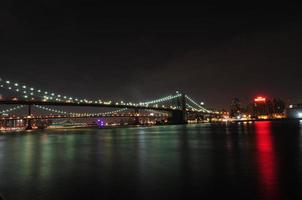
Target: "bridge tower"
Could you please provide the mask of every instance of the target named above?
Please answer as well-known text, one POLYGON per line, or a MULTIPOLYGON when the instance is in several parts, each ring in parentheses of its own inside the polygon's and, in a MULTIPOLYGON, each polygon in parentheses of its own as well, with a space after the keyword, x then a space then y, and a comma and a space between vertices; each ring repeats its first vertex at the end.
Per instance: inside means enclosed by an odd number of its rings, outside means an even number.
POLYGON ((172 110, 171 116, 168 120, 168 123, 171 124, 187 124, 186 104, 186 101, 185 94, 182 93, 180 97, 177 100, 177 106, 181 109, 173 111, 172 110))

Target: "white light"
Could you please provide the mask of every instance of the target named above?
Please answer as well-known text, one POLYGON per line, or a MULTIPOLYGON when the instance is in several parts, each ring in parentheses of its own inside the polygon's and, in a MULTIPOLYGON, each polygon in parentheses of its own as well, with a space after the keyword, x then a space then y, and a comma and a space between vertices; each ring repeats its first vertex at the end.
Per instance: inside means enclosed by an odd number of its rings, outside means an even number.
POLYGON ((298 118, 302 118, 302 112, 300 112, 297 114, 298 118))

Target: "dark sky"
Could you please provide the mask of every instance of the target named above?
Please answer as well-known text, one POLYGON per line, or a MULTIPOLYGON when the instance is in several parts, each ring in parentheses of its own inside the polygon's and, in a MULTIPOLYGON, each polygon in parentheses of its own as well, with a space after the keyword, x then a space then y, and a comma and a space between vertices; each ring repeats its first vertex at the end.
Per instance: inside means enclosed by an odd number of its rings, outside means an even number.
POLYGON ((24 1, 2 1, 0 8, 0 32, 1 36, 0 55, 1 77, 17 81, 45 89, 73 96, 121 100, 145 100, 165 95, 180 90, 199 100, 205 101, 210 107, 227 108, 232 98, 236 96, 246 101, 259 94, 302 102, 302 95, 300 87, 302 83, 302 33, 300 9, 294 4, 285 4, 273 7, 259 5, 185 4, 107 4, 65 2, 54 0, 43 0, 32 3, 24 1))

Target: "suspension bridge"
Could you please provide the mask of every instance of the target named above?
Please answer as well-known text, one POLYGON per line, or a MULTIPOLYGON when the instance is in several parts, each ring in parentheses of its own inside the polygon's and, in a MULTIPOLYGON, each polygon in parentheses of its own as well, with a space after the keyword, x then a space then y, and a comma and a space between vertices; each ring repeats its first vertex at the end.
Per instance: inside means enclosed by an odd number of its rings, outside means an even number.
POLYGON ((212 116, 218 116, 220 113, 207 109, 198 103, 186 94, 176 92, 176 93, 159 98, 147 101, 135 102, 137 103, 123 101, 115 102, 111 100, 92 99, 75 97, 65 95, 40 89, 13 81, 0 78, 0 88, 8 91, 14 94, 14 98, 1 97, 0 101, 0 105, 6 105, 11 107, 1 111, 0 110, 1 120, 8 120, 23 119, 27 120, 28 129, 31 129, 31 120, 36 119, 74 118, 84 118, 107 117, 134 117, 137 123, 139 123, 139 118, 146 117, 166 117, 169 124, 186 124, 189 117, 202 118, 212 116), (114 109, 113 111, 98 113, 94 113, 68 112, 63 110, 57 109, 57 107, 73 107, 110 108, 114 109), (24 115, 15 116, 7 115, 10 113, 23 108, 27 108, 27 113, 24 115), (32 107, 45 111, 52 113, 48 115, 33 115, 32 110, 32 107), (157 114, 152 113, 157 111, 157 114), (151 114, 145 114, 149 112, 151 114))

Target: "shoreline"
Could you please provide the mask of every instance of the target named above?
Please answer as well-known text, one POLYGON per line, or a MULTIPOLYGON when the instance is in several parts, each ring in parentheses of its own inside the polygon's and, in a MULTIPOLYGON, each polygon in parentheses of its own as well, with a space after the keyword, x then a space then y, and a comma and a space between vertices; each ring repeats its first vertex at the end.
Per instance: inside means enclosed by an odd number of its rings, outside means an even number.
POLYGON ((265 121, 301 121, 302 119, 302 118, 283 118, 279 119, 257 119, 241 120, 231 120, 228 122, 250 122, 265 121))
MULTIPOLYGON (((71 130, 93 129, 100 129, 98 130, 107 129, 114 129, 127 128, 146 127, 152 127, 167 126, 172 124, 161 124, 159 125, 140 125, 112 126, 102 127, 94 126, 80 127, 52 128, 39 129, 25 130, 25 128, 19 128, 21 129, 13 128, 10 130, 0 130, 0 135, 11 134, 15 134, 22 133, 20 134, 32 133, 41 131, 45 130, 54 131, 58 130, 62 131, 62 130, 66 131, 71 130)), ((273 122, 295 122, 302 121, 302 118, 297 119, 291 118, 284 118, 282 119, 260 119, 240 120, 220 121, 212 122, 192 123, 184 124, 187 125, 206 124, 208 123, 213 124, 229 123, 233 123, 258 122, 264 121, 273 122)), ((183 124, 178 124, 181 125, 183 124)))

